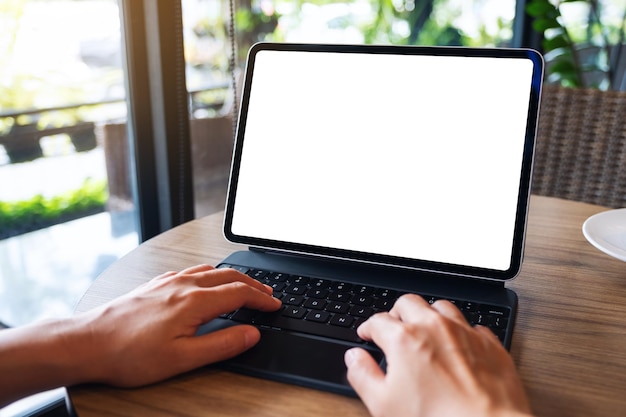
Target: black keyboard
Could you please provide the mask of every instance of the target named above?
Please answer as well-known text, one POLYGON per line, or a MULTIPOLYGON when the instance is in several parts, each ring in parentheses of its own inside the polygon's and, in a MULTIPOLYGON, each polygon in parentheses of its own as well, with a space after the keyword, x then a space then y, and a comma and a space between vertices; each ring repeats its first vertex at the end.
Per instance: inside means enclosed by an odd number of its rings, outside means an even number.
MULTIPOLYGON (((249 268, 244 266, 221 264, 219 268, 233 268, 273 288, 275 297, 281 299, 283 305, 279 311, 269 313, 243 308, 220 316, 234 321, 327 337, 357 343, 365 343, 356 333, 357 327, 373 314, 384 311, 389 311, 395 302, 404 292, 377 287, 360 285, 344 282, 249 268)), ((505 331, 512 310, 507 307, 476 303, 471 301, 452 299, 447 299, 458 307, 471 325, 482 325, 490 328, 504 344, 505 331)), ((443 298, 424 294, 418 294, 431 304, 437 300, 443 298)))

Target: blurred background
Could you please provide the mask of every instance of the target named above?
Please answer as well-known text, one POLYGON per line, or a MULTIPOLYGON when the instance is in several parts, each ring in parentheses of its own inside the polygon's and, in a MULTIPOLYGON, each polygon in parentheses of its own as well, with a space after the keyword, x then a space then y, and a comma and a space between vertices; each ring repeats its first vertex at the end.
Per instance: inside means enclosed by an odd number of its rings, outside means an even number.
MULTIPOLYGON (((20 326, 43 318, 68 316, 91 283, 104 269, 161 229, 146 232, 146 218, 159 216, 138 192, 138 185, 156 175, 138 170, 134 117, 153 104, 148 100, 132 101, 128 89, 135 87, 128 61, 144 52, 141 47, 134 49, 124 34, 133 31, 124 20, 134 7, 151 7, 149 0, 4 0, 0 4, 0 208, 0 321, 3 326, 20 326)), ((490 47, 532 47, 544 53, 547 64, 546 81, 573 88, 626 89, 624 43, 626 23, 626 0, 582 0, 563 2, 552 0, 365 0, 336 1, 316 0, 182 0, 176 9, 180 11, 184 72, 182 93, 188 117, 193 208, 191 218, 222 211, 226 192, 236 110, 237 81, 249 47, 257 41, 413 45, 456 45, 490 47)))

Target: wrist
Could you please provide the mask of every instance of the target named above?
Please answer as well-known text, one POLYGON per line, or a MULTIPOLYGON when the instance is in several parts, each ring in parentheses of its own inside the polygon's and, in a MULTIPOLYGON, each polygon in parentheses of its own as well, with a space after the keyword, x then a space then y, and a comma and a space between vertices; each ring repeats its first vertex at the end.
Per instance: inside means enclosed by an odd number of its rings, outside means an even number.
POLYGON ((34 324, 32 328, 28 329, 31 361, 37 364, 41 372, 60 386, 68 386, 96 380, 96 374, 94 346, 91 340, 90 322, 82 315, 65 318, 47 320, 34 324))
POLYGON ((78 317, 47 320, 34 325, 31 334, 32 351, 30 356, 43 372, 47 374, 61 386, 69 386, 91 380, 91 369, 89 357, 92 351, 88 342, 89 332, 78 317))
POLYGON ((102 370, 99 366, 98 355, 98 343, 103 343, 94 340, 89 313, 75 316, 56 322, 53 331, 53 336, 56 340, 57 356, 58 360, 56 364, 65 375, 65 380, 64 385, 69 386, 89 382, 99 382, 103 379, 102 370))
POLYGON ((0 332, 0 372, 5 375, 5 379, 0 379, 0 405, 7 403, 28 395, 54 388, 71 385, 89 380, 90 367, 88 357, 89 349, 81 349, 81 332, 80 327, 73 318, 46 320, 0 332))
POLYGON ((509 412, 501 414, 502 417, 533 417, 533 414, 529 412, 513 411, 509 411, 509 412))
POLYGON ((530 406, 524 391, 520 388, 517 390, 507 386, 504 390, 492 392, 491 394, 483 398, 483 402, 477 399, 474 404, 478 406, 474 413, 480 415, 492 417, 533 417, 530 406))
POLYGON ((493 417, 533 417, 533 414, 528 410, 521 411, 519 410, 508 409, 504 410, 496 411, 495 413, 491 414, 493 417))

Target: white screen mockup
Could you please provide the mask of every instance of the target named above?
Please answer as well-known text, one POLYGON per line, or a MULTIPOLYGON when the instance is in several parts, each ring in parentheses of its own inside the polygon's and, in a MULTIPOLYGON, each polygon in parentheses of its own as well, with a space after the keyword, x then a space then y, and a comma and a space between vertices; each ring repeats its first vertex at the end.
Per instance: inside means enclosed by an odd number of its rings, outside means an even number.
POLYGON ((504 271, 510 267, 533 65, 529 59, 505 58, 282 51, 263 51, 256 54, 231 226, 232 233, 241 236, 504 271))

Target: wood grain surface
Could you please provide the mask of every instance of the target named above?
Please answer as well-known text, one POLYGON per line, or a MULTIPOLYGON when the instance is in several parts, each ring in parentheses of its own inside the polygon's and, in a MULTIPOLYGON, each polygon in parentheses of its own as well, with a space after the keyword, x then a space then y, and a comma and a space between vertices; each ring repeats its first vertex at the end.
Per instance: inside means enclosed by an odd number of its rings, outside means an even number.
MULTIPOLYGON (((519 295, 519 308, 511 352, 529 395, 534 413, 538 416, 626 416, 626 264, 600 252, 585 240, 580 228, 589 216, 607 209, 599 206, 534 195, 531 199, 525 258, 520 275, 507 285, 519 295)), ((150 386, 137 389, 120 389, 96 385, 86 385, 68 388, 68 392, 79 417, 120 416, 196 416, 209 415, 232 416, 367 416, 367 411, 360 400, 300 387, 240 375, 207 367, 150 386)), ((77 306, 76 312, 84 311, 115 298, 153 277, 169 270, 178 270, 200 263, 216 264, 234 250, 243 248, 225 242, 221 232, 222 212, 187 223, 145 242, 98 277, 77 306)))

